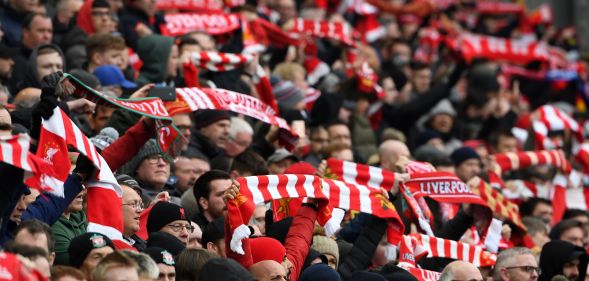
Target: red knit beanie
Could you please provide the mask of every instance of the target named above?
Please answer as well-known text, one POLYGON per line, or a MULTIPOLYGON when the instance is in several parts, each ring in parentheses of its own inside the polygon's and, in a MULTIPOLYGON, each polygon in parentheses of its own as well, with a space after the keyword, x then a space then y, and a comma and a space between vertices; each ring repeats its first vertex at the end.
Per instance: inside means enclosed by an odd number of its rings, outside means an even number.
POLYGON ((259 237, 257 238, 253 238, 249 240, 253 262, 254 264, 261 261, 266 260, 273 260, 279 263, 283 262, 286 251, 285 247, 277 240, 272 238, 266 237, 259 237))

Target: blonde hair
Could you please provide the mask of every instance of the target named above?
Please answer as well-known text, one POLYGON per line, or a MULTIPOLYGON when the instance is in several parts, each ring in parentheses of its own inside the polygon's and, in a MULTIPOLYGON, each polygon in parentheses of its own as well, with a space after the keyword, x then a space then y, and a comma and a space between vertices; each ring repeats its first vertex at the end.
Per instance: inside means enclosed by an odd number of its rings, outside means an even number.
POLYGON ((117 251, 107 255, 107 256, 98 263, 92 275, 91 280, 96 281, 106 281, 106 275, 109 270, 116 268, 131 268, 137 271, 138 268, 136 263, 130 258, 117 251))
POLYGON ((304 77, 306 75, 306 71, 304 67, 297 63, 294 63, 290 62, 288 63, 281 63, 276 66, 274 70, 273 74, 280 77, 283 80, 287 80, 293 82, 295 79, 295 74, 298 73, 302 73, 304 77))

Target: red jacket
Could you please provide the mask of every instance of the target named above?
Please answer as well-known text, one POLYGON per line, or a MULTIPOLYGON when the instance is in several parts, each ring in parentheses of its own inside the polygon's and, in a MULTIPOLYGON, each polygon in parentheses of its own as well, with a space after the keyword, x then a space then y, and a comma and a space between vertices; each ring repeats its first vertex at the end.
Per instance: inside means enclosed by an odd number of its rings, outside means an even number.
POLYGON ((147 126, 143 121, 140 121, 131 127, 119 138, 101 152, 101 154, 113 172, 115 171, 132 159, 150 138, 153 132, 153 129, 147 126))

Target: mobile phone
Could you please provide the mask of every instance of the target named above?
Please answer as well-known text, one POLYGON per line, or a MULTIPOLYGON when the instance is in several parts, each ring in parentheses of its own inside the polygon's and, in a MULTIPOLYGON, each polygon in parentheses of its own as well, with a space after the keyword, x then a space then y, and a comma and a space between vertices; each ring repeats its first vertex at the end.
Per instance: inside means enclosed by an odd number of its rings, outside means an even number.
POLYGON ((164 101, 175 101, 176 99, 176 92, 174 87, 154 87, 149 90, 148 97, 157 97, 164 101))

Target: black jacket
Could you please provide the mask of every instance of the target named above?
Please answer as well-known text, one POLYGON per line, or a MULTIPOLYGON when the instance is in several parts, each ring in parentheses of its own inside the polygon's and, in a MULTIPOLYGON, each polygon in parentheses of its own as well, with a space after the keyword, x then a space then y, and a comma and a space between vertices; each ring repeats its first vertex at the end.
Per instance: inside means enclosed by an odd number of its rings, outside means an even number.
POLYGON ((579 260, 579 276, 577 280, 581 281, 585 280, 587 265, 589 258, 584 249, 567 242, 558 240, 553 240, 544 245, 541 252, 540 261, 539 265, 543 273, 539 277, 538 281, 549 281, 556 275, 563 275, 563 267, 566 262, 572 261, 576 256, 579 260))
POLYGON ((225 153, 214 143, 209 139, 197 130, 192 131, 191 138, 186 153, 191 156, 198 156, 203 157, 206 159, 212 159, 225 153))

